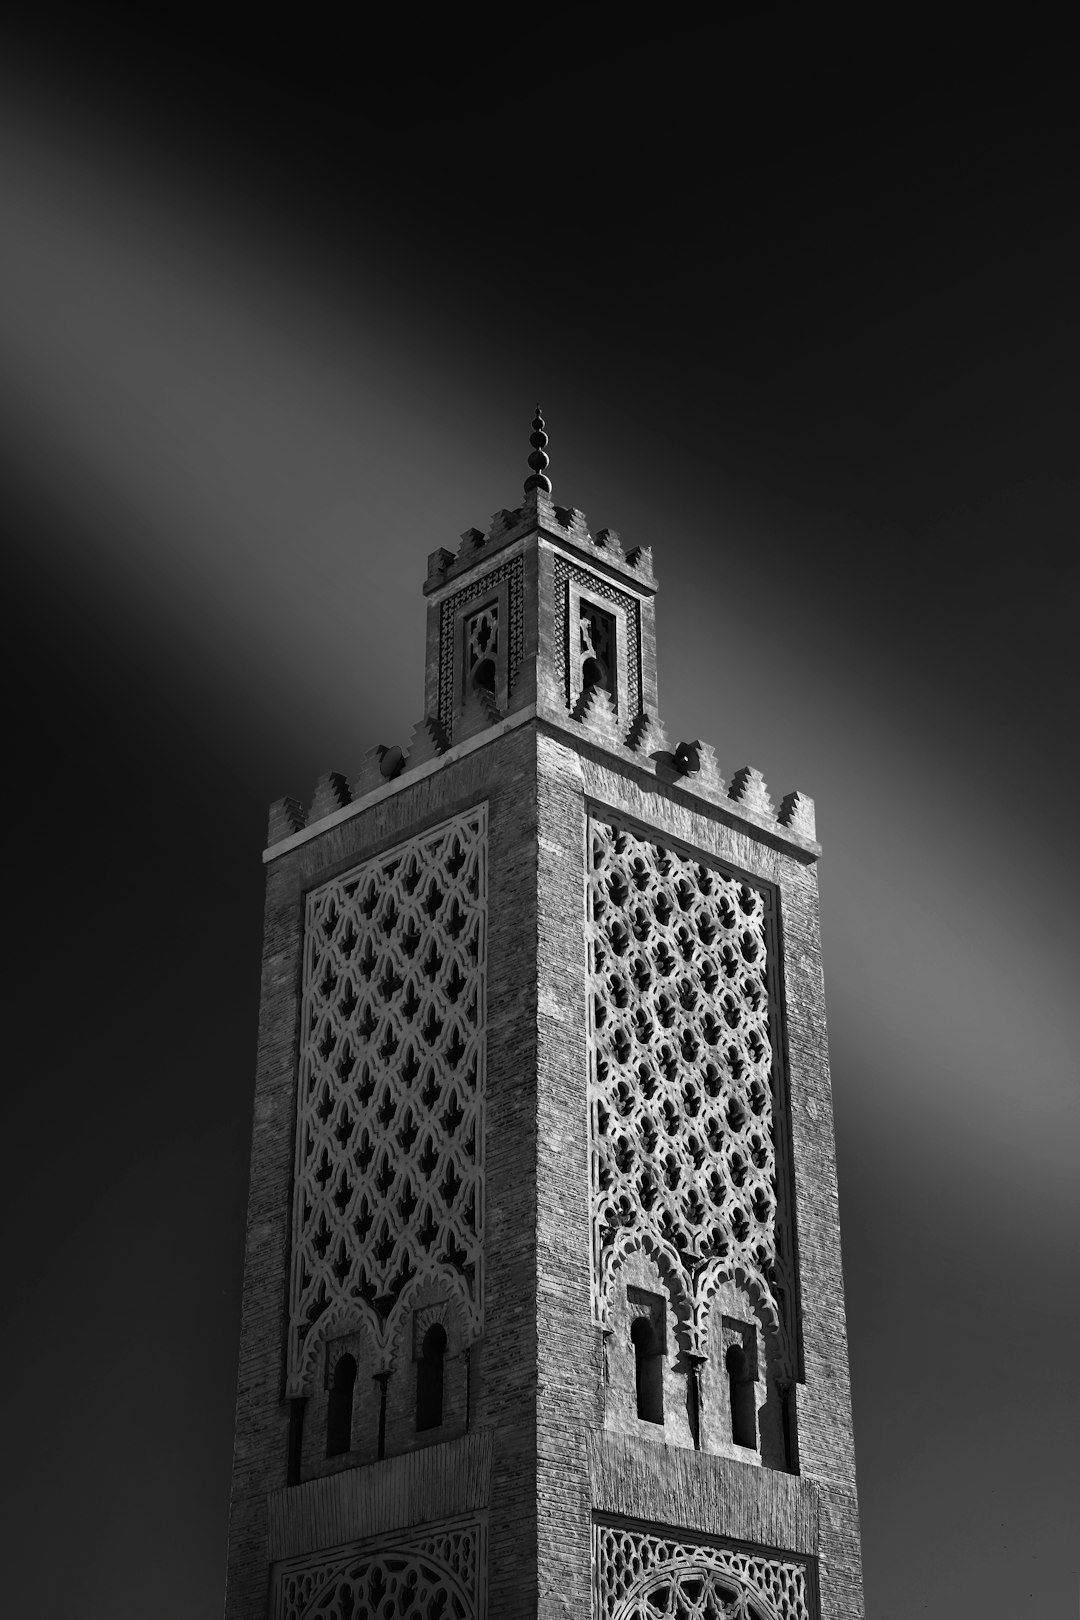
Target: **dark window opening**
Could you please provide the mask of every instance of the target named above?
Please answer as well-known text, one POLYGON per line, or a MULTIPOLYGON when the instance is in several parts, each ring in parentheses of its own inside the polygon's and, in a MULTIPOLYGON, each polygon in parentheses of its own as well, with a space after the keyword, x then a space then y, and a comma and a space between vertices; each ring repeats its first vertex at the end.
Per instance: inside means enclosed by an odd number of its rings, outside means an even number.
POLYGON ((583 689, 590 690, 594 688, 609 691, 610 685, 608 673, 605 667, 598 659, 590 657, 586 659, 582 667, 582 679, 583 689))
POLYGON ((736 1445, 756 1449, 757 1445, 756 1422, 756 1393, 750 1358, 745 1349, 738 1345, 730 1345, 725 1356, 725 1364, 728 1375, 731 1413, 732 1439, 736 1445))
POLYGON ((637 1417, 645 1421, 663 1424, 663 1360, 654 1326, 646 1317, 640 1317, 632 1324, 631 1335, 635 1358, 637 1417))
POLYGON ((494 698, 496 693, 496 667, 494 661, 488 657, 477 664, 473 671, 471 679, 474 688, 485 691, 494 698))
POLYGON ((443 1381, 444 1361, 447 1344, 447 1335, 441 1324, 434 1323, 424 1336, 420 1357, 417 1363, 416 1425, 418 1431, 440 1427, 443 1421, 443 1381))
POLYGON ((611 615, 582 600, 580 615, 580 659, 581 685, 583 694, 598 689, 606 691, 615 699, 614 671, 616 642, 615 633, 615 622, 611 615))
POLYGON ((351 1354, 343 1354, 336 1363, 328 1401, 326 1455, 333 1456, 347 1453, 351 1448, 351 1439, 354 1387, 357 1374, 357 1362, 351 1354))

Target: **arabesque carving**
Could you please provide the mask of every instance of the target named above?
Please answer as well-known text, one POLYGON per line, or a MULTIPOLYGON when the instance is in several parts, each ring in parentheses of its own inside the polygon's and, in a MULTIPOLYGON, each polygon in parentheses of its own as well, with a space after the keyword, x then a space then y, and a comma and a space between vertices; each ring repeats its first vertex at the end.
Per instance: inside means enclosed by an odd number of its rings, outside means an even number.
POLYGON ((791 1378, 795 1348, 795 1291, 773 893, 613 820, 593 818, 589 826, 588 920, 590 1012, 590 1104, 594 1312, 599 1323, 608 1325, 612 1284, 622 1253, 639 1246, 653 1257, 669 1288, 683 1350, 707 1355, 709 1304, 718 1285, 732 1277, 747 1291, 772 1342, 771 1366, 777 1378, 791 1378))
POLYGON ((807 1566, 801 1561, 779 1559, 736 1546, 684 1541, 614 1525, 594 1525, 595 1620, 658 1620, 665 1615, 685 1620, 813 1620, 807 1566))
POLYGON ((395 1620, 479 1620, 483 1549, 481 1525, 469 1523, 443 1527, 423 1535, 381 1545, 368 1544, 292 1562, 276 1572, 273 1620, 372 1620, 376 1616, 393 1616, 395 1620))
POLYGON ((420 1280, 448 1283, 461 1302, 472 1337, 482 1322, 483 1096, 485 1046, 486 806, 479 806, 311 891, 306 903, 288 1364, 290 1394, 309 1393, 317 1344, 332 1332, 366 1321, 385 1355, 398 1315, 420 1280))

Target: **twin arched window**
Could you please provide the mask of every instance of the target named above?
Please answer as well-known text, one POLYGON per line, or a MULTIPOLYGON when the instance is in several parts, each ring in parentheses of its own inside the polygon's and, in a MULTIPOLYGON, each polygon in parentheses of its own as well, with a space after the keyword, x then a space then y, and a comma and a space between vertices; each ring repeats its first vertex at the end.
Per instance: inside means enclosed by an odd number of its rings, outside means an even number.
MULTIPOLYGON (((448 1340, 444 1326, 436 1321, 425 1332, 416 1368, 415 1428, 418 1432, 441 1427, 443 1420, 444 1390, 444 1364, 448 1340)), ((331 1457, 346 1454, 352 1449, 354 1393, 358 1370, 356 1357, 345 1352, 335 1362, 327 1403, 326 1456, 331 1457)))

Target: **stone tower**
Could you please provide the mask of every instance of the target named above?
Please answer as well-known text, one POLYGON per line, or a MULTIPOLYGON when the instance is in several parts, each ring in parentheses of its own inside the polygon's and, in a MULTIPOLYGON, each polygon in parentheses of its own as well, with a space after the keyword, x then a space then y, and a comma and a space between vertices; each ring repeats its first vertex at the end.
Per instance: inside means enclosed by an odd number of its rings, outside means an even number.
POLYGON ((668 741, 658 718, 652 556, 552 502, 544 424, 537 411, 524 503, 428 559, 426 704, 408 749, 372 748, 352 776, 327 773, 306 812, 289 799, 271 809, 262 989, 229 1552, 228 1620, 462 1620, 472 1616, 809 1620, 862 1614, 859 1544, 811 800, 791 792, 776 811, 759 772, 743 767, 726 783, 709 744, 668 741))

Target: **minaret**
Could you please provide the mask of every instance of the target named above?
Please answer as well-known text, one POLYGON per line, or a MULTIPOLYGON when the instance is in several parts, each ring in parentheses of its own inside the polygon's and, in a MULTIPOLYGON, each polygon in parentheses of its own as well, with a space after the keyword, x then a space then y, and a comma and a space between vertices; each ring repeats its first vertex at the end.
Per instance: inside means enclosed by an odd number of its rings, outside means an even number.
POLYGON ((227 1620, 421 1620, 539 1616, 607 1620, 814 1620, 863 1614, 831 1100, 820 957, 813 802, 796 792, 775 808, 759 772, 745 766, 725 781, 709 744, 669 741, 658 717, 652 554, 553 502, 545 424, 537 406, 523 502, 428 558, 425 706, 408 747, 371 747, 351 774, 327 772, 306 811, 289 798, 272 807, 229 1555, 227 1620))

